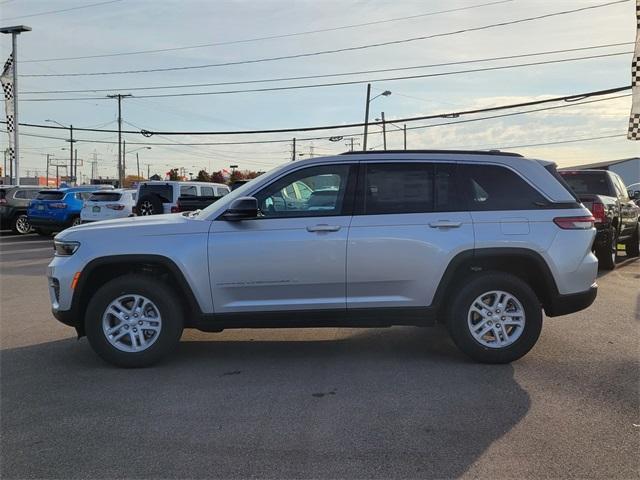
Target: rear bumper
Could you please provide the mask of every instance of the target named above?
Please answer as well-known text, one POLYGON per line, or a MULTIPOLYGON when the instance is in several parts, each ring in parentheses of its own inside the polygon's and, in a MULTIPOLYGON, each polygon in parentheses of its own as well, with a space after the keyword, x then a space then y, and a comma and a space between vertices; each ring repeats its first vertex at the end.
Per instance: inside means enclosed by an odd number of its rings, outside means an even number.
POLYGON ((32 227, 38 228, 59 229, 63 229, 67 228, 71 226, 71 222, 68 218, 62 219, 35 217, 29 216, 29 221, 32 227))
POLYGON ((545 305, 545 312, 547 316, 552 317, 570 314, 587 308, 593 303, 597 295, 598 286, 595 282, 588 290, 576 293, 563 295, 559 294, 552 298, 549 305, 545 305))

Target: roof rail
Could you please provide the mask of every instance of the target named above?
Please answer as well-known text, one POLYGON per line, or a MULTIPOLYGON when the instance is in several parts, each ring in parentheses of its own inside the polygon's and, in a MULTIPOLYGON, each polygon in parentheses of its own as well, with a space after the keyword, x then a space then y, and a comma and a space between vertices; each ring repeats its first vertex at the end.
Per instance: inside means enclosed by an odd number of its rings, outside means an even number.
POLYGON ((492 155, 501 156, 524 157, 521 154, 512 152, 505 152, 497 150, 454 150, 432 149, 427 149, 423 150, 390 150, 364 151, 348 151, 339 155, 366 154, 364 155, 387 154, 421 153, 424 154, 454 154, 477 155, 492 155))

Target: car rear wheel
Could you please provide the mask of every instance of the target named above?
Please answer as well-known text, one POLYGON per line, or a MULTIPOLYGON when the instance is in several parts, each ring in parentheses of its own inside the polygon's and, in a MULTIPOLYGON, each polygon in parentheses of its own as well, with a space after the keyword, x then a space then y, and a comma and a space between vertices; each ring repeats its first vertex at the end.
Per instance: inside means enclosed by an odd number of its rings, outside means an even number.
POLYGON ((30 233, 33 230, 29 222, 28 218, 26 214, 18 214, 14 219, 12 225, 12 232, 22 235, 30 233))
POLYGON ((626 242, 625 247, 625 252, 628 257, 636 257, 640 256, 640 222, 636 227, 635 233, 632 235, 631 239, 626 242))
POLYGON ((159 361, 175 348, 179 341, 183 328, 183 317, 179 300, 168 286, 163 282, 146 275, 130 274, 115 279, 102 286, 95 294, 89 303, 85 320, 85 329, 90 345, 99 356, 108 362, 121 367, 147 367, 159 361))
POLYGON ((162 207, 162 202, 160 198, 156 195, 152 194, 148 194, 141 197, 136 207, 137 214, 143 216, 160 214, 163 212, 162 207))
POLYGON ((609 244, 596 250, 596 255, 598 259, 600 269, 609 271, 614 270, 616 265, 617 249, 617 240, 614 229, 609 233, 609 244))
POLYGON ((520 358, 530 351, 539 337, 542 326, 542 307, 535 293, 526 283, 516 276, 504 273, 484 273, 473 277, 451 300, 447 327, 454 342, 462 352, 477 361, 484 363, 508 363, 520 358))

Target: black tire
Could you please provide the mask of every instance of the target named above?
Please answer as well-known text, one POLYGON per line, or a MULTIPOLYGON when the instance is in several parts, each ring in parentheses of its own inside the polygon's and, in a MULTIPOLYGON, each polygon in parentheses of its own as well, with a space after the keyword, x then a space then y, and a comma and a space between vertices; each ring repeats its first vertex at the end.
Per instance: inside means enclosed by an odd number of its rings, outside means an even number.
POLYGON ((609 234, 609 245, 596 249, 596 255, 598 259, 599 264, 599 268, 602 270, 609 271, 614 270, 616 266, 617 246, 617 238, 613 229, 609 234))
POLYGON ((71 221, 70 227, 73 227, 81 225, 81 218, 78 216, 74 217, 73 217, 71 221))
POLYGON ((22 213, 15 216, 12 221, 11 226, 11 230, 15 233, 21 235, 29 234, 32 230, 26 214, 22 213))
POLYGON ((499 364, 512 362, 520 358, 530 351, 538 340, 542 326, 542 307, 534 291, 523 281, 514 275, 498 272, 487 272, 473 276, 451 300, 451 305, 449 309, 447 327, 454 342, 462 352, 478 362, 485 363, 499 364), (524 311, 525 321, 519 337, 511 344, 498 348, 485 346, 473 337, 468 320, 470 309, 473 303, 480 295, 497 290, 505 292, 516 298, 520 303, 524 311))
POLYGON ((637 224, 635 232, 630 239, 625 244, 625 252, 628 257, 636 257, 640 256, 640 224, 637 224))
POLYGON ((137 214, 141 216, 163 214, 163 207, 161 198, 155 194, 148 194, 142 196, 138 201, 136 207, 137 214))
POLYGON ((178 345, 183 329, 183 313, 180 307, 181 302, 166 283, 147 275, 130 274, 113 279, 98 289, 89 302, 85 318, 85 331, 89 342, 94 351, 104 360, 119 367, 134 368, 145 367, 155 364, 172 351, 178 345), (110 303, 119 297, 128 294, 135 294, 144 296, 153 302, 161 316, 161 328, 157 338, 148 348, 139 352, 127 352, 120 350, 111 344, 104 333, 102 325, 102 317, 110 303))
POLYGON ((34 230, 37 234, 41 236, 49 237, 51 236, 53 232, 50 230, 45 229, 41 228, 34 228, 34 230))

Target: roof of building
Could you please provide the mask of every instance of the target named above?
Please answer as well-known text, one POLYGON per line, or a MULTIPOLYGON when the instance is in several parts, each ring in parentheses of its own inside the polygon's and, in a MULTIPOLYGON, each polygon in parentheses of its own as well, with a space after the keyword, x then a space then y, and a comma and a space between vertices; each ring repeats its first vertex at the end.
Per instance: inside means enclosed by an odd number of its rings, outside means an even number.
POLYGON ((589 164, 577 165, 566 168, 573 169, 581 169, 579 170, 588 169, 594 169, 611 166, 629 161, 640 160, 640 157, 632 157, 628 158, 622 159, 603 161, 589 164))

